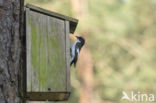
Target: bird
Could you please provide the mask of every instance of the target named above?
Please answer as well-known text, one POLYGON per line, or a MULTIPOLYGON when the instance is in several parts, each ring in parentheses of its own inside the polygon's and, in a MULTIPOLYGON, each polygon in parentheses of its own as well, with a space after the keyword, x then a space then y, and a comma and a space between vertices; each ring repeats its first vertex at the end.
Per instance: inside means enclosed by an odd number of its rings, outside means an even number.
POLYGON ((85 39, 84 38, 79 36, 75 36, 77 39, 78 40, 74 43, 73 44, 71 48, 70 49, 70 54, 71 58, 70 63, 70 65, 71 67, 74 62, 74 67, 76 67, 76 65, 80 52, 81 48, 83 47, 85 43, 85 39))

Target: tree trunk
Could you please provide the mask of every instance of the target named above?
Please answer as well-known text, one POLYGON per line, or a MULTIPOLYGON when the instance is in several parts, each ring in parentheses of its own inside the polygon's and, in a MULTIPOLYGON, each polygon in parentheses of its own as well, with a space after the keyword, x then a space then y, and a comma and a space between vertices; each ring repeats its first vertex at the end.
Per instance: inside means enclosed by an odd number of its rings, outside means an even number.
MULTIPOLYGON (((97 100, 93 100, 94 94, 93 90, 94 88, 94 82, 93 75, 94 77, 93 70, 93 63, 92 56, 89 49, 88 50, 87 46, 88 30, 84 29, 83 31, 82 29, 81 35, 86 38, 86 42, 84 47, 82 49, 80 53, 80 55, 78 61, 78 73, 79 77, 82 82, 81 83, 81 87, 80 98, 79 103, 96 103, 95 101, 97 100)), ((87 18, 88 14, 88 0, 71 0, 72 6, 73 9, 80 21, 82 21, 87 18)))
POLYGON ((19 94, 20 94, 19 84, 21 79, 19 78, 19 74, 21 74, 23 73, 20 73, 21 69, 21 55, 22 55, 21 51, 22 43, 21 39, 22 35, 22 29, 20 29, 20 27, 22 28, 23 27, 21 23, 22 17, 21 17, 23 13, 23 7, 24 0, 0 0, 0 103, 18 103, 22 101, 22 99, 19 94))
POLYGON ((88 11, 88 0, 71 0, 72 8, 75 14, 78 18, 79 19, 83 19, 87 17, 88 11))
POLYGON ((81 84, 82 88, 81 90, 80 99, 79 103, 95 103, 93 99, 93 86, 94 88, 93 84, 94 80, 93 82, 93 62, 92 57, 90 52, 87 48, 86 45, 83 49, 82 47, 82 51, 81 51, 78 63, 78 73, 80 78, 82 82, 81 84))

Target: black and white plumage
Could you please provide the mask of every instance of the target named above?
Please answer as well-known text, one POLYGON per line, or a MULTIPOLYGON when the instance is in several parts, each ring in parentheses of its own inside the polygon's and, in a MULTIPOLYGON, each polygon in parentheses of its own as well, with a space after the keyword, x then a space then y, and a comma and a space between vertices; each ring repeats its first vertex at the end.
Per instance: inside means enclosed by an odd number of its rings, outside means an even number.
POLYGON ((70 66, 74 63, 74 67, 76 67, 76 65, 79 55, 81 49, 85 43, 85 42, 84 38, 77 36, 76 35, 77 40, 72 46, 72 48, 70 48, 70 53, 71 57, 70 66))

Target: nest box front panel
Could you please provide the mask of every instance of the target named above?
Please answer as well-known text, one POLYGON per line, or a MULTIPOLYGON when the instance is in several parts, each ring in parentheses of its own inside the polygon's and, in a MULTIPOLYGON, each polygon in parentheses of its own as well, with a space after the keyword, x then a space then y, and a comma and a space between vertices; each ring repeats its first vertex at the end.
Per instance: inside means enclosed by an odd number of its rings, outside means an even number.
POLYGON ((67 82, 66 63, 66 58, 65 54, 66 50, 66 42, 65 25, 65 21, 57 18, 42 14, 31 10, 27 8, 26 11, 26 30, 27 50, 27 92, 57 92, 66 91, 67 82))

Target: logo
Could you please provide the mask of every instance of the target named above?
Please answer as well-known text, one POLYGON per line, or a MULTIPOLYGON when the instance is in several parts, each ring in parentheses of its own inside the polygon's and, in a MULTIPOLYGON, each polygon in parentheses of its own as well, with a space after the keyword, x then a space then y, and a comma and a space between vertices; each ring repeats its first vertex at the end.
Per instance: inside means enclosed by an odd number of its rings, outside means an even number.
POLYGON ((130 94, 132 95, 128 95, 125 91, 122 91, 122 93, 123 95, 121 99, 124 100, 132 101, 143 102, 143 101, 147 102, 151 102, 155 101, 155 97, 154 94, 147 94, 138 92, 136 93, 132 91, 131 92, 130 94))

